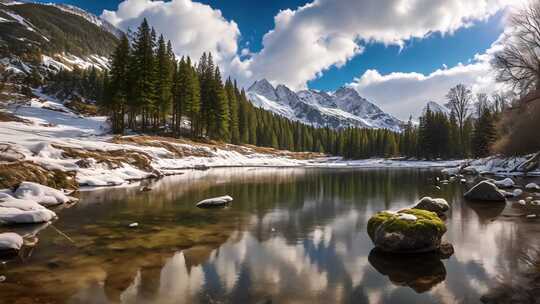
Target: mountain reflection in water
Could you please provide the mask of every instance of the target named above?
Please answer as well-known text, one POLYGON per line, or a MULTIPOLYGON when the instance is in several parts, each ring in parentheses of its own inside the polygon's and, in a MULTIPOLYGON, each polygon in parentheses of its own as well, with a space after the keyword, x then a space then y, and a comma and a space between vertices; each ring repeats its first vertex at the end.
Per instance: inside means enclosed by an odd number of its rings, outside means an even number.
POLYGON ((502 277, 511 279, 522 265, 517 256, 540 247, 532 224, 521 219, 503 216, 511 205, 480 205, 463 201, 461 184, 448 184, 438 190, 428 181, 439 173, 435 170, 397 169, 252 169, 241 168, 200 171, 164 179, 152 185, 153 191, 143 194, 136 188, 106 189, 84 193, 80 204, 59 212, 60 219, 52 225, 75 240, 71 245, 50 227, 44 227, 39 235, 40 241, 30 258, 9 262, 0 272, 8 278, 0 287, 0 298, 5 299, 38 299, 43 301, 81 303, 427 303, 480 302, 480 298, 496 287, 502 277), (364 228, 371 214, 384 209, 399 209, 410 205, 424 195, 443 197, 453 206, 447 218, 446 240, 454 245, 455 254, 447 260, 425 256, 398 258, 372 251, 373 246, 364 228), (231 208, 219 210, 199 210, 193 207, 199 199, 228 194, 235 198, 231 208), (126 228, 131 221, 140 223, 137 229, 126 228))

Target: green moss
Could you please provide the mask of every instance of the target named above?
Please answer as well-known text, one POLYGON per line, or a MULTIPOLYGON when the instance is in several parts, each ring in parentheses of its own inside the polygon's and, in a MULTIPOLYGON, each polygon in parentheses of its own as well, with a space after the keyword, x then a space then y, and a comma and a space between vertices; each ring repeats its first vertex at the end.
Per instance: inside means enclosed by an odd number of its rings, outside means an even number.
POLYGON ((385 211, 380 212, 371 217, 368 222, 367 231, 369 236, 373 240, 376 229, 382 224, 385 223, 385 230, 388 232, 405 231, 417 233, 430 233, 435 232, 440 235, 444 234, 446 231, 446 227, 443 221, 438 216, 436 213, 424 210, 416 209, 405 209, 396 214, 385 211), (413 215, 417 217, 417 221, 410 221, 398 219, 400 213, 404 213, 413 215))

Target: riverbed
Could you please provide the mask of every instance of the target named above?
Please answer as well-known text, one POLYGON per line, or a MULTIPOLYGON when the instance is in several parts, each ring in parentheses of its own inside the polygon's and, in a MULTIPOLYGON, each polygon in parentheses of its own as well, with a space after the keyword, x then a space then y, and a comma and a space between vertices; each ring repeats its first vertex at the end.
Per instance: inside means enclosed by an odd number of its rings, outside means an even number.
POLYGON ((190 171, 182 175, 168 177, 148 184, 152 191, 141 191, 141 186, 82 191, 79 204, 57 211, 59 219, 49 225, 16 228, 36 235, 39 243, 17 258, 4 261, 0 271, 6 280, 0 284, 0 301, 7 303, 406 303, 478 303, 492 298, 501 287, 520 279, 540 250, 540 226, 535 220, 527 220, 511 201, 504 203, 476 203, 463 201, 464 186, 459 183, 440 184, 435 181, 441 170, 429 169, 388 169, 224 168, 204 171, 190 171), (443 238, 454 245, 455 255, 443 260, 429 256, 389 256, 375 252, 366 231, 367 220, 378 210, 407 208, 423 196, 443 197, 451 204, 451 210, 445 220, 448 230, 443 238), (193 207, 199 200, 228 194, 235 199, 227 209, 204 210, 193 207))

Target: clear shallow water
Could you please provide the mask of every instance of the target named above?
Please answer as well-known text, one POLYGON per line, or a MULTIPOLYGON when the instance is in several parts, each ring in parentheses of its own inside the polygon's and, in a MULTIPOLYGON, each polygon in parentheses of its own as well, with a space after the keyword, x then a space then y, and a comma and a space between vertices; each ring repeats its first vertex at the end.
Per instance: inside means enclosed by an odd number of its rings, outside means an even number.
POLYGON ((438 175, 438 171, 409 169, 347 170, 237 168, 200 171, 164 179, 152 185, 152 192, 140 192, 138 187, 82 192, 81 203, 58 212, 60 219, 51 226, 31 227, 38 232, 39 244, 22 258, 7 262, 0 270, 8 279, 0 285, 0 303, 57 303, 442 303, 479 303, 481 296, 497 291, 501 283, 518 280, 520 271, 526 269, 530 257, 540 248, 539 225, 514 216, 521 212, 510 204, 481 204, 462 201, 462 185, 450 184, 437 191, 430 179, 438 175), (446 261, 425 254, 419 257, 393 257, 372 252, 373 246, 365 230, 367 220, 376 210, 405 208, 424 195, 444 197, 451 203, 452 209, 446 221, 448 230, 444 237, 455 246, 455 254, 446 261), (220 210, 199 210, 193 206, 202 199, 228 194, 235 199, 231 208, 220 210), (139 222, 138 228, 127 228, 131 222, 139 222))

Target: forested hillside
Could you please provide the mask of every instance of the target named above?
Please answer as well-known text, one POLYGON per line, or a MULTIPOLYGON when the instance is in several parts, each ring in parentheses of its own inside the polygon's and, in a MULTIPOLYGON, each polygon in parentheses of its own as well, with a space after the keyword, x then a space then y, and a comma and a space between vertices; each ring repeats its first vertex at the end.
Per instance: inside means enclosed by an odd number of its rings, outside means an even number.
POLYGON ((76 56, 97 55, 106 56, 110 55, 119 41, 112 33, 80 16, 68 12, 51 5, 34 4, 30 3, 11 5, 4 5, 0 3, 0 35, 0 56, 15 55, 27 60, 39 62, 41 54, 69 53, 76 56))

